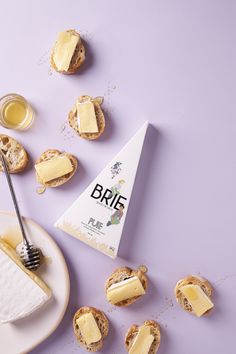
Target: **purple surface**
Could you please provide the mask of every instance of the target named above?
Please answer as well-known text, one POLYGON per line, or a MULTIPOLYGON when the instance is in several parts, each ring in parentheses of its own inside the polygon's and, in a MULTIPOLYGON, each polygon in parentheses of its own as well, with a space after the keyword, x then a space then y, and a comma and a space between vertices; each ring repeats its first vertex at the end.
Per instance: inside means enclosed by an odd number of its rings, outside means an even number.
MULTIPOLYGON (((124 354, 123 340, 125 332, 132 323, 140 323, 146 319, 158 319, 162 328, 161 354, 235 353, 235 340, 236 312, 235 308, 236 282, 235 240, 236 174, 235 152, 236 144, 236 84, 236 45, 236 4, 234 0, 124 1, 97 0, 91 1, 1 1, 1 47, 0 66, 1 80, 0 95, 15 92, 22 94, 31 101, 37 113, 37 119, 32 129, 25 133, 7 132, 20 140, 28 150, 33 162, 46 148, 59 148, 75 154, 80 162, 80 168, 71 182, 56 190, 49 190, 42 196, 37 196, 33 166, 25 173, 14 178, 22 212, 42 225, 55 239, 63 250, 70 270, 71 282, 71 297, 66 316, 55 333, 30 354, 62 354, 83 353, 74 340, 71 323, 72 315, 79 306, 92 305, 105 311, 111 323, 110 334, 105 344, 103 354, 124 354), (152 124, 148 132, 118 259, 114 261, 54 228, 53 223, 137 130, 147 118, 152 124), (114 268, 121 265, 136 266, 143 263, 149 267, 150 286, 145 297, 129 308, 114 309, 106 302, 103 291, 105 279, 114 268), (103 95, 107 122, 106 132, 99 142, 87 142, 77 137, 65 123, 68 111, 79 94, 103 95), (49 71, 49 52, 58 32, 70 28, 78 28, 87 44, 88 59, 80 73, 73 76, 63 76, 49 71), (182 311, 175 302, 173 291, 176 280, 190 273, 201 274, 210 280, 214 286, 215 310, 207 317, 198 319, 182 311)), ((0 209, 12 210, 12 205, 3 176, 0 175, 0 209)))

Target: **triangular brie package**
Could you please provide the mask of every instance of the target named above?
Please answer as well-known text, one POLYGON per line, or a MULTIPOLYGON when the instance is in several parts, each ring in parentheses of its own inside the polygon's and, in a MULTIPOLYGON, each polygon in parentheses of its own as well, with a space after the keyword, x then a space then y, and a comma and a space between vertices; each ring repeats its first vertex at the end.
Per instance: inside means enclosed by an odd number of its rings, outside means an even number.
POLYGON ((148 125, 147 121, 122 149, 84 191, 72 205, 60 218, 56 223, 55 226, 89 245, 94 248, 113 258, 117 256, 120 240, 126 217, 141 153, 148 125))

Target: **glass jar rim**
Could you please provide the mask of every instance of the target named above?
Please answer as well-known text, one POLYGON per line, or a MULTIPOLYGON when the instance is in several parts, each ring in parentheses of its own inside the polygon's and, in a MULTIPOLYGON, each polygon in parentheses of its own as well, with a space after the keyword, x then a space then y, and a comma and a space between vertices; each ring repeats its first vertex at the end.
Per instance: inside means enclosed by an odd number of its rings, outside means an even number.
POLYGON ((1 97, 0 96, 0 101, 11 96, 15 97, 19 97, 20 98, 26 102, 27 102, 27 101, 24 96, 21 95, 16 93, 9 93, 5 95, 1 97))

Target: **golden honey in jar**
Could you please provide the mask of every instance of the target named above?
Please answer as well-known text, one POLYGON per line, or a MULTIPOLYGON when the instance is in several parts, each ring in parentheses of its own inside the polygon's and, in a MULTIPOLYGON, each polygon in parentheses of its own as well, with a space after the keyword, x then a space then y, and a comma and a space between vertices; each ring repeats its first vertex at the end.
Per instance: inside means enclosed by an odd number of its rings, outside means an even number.
POLYGON ((17 94, 8 94, 0 99, 0 124, 4 127, 9 129, 22 130, 28 129, 32 125, 34 118, 34 112, 32 108, 25 98, 17 94))

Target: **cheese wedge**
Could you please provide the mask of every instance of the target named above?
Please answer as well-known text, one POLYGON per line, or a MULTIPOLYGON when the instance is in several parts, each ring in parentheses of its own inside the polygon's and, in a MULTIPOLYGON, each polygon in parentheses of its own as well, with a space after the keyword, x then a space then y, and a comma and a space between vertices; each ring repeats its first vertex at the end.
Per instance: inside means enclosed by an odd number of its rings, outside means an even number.
POLYGON ((0 312, 0 322, 3 323, 13 322, 21 318, 23 318, 35 311, 47 302, 51 296, 51 291, 43 281, 35 274, 26 269, 22 264, 15 251, 0 238, 0 312))
POLYGON ((90 345, 91 343, 95 343, 99 341, 102 337, 100 330, 94 317, 92 313, 91 312, 83 315, 76 320, 76 323, 79 327, 81 334, 87 345, 90 345))
POLYGON ((199 317, 201 316, 209 310, 214 307, 214 305, 210 299, 201 288, 199 285, 198 285, 188 284, 190 285, 183 286, 179 289, 186 298, 192 307, 194 313, 199 317))
POLYGON ((81 133, 98 133, 98 127, 97 120, 95 112, 95 110, 93 102, 89 101, 82 103, 77 102, 76 106, 77 108, 78 125, 80 134, 81 133))
POLYGON ((35 168, 38 175, 42 181, 44 183, 48 182, 52 180, 63 176, 73 171, 73 167, 71 162, 69 158, 66 156, 60 156, 54 158, 50 160, 44 161, 35 165, 35 168))
POLYGON ((137 335, 134 340, 130 349, 129 350, 129 354, 148 354, 152 344, 154 340, 154 336, 150 334, 150 327, 144 325, 140 327, 137 335))
POLYGON ((79 41, 79 36, 66 31, 67 32, 63 32, 59 33, 54 50, 53 55, 53 59, 56 66, 59 71, 68 71, 71 61, 77 45, 79 41))
POLYGON ((107 297, 109 301, 113 304, 119 303, 121 301, 129 299, 137 296, 144 295, 145 291, 140 280, 137 276, 133 276, 133 277, 112 285, 108 288, 107 293, 107 297))

